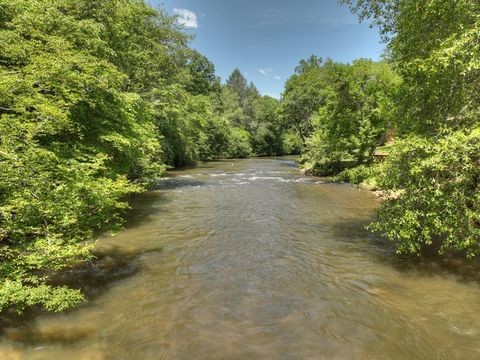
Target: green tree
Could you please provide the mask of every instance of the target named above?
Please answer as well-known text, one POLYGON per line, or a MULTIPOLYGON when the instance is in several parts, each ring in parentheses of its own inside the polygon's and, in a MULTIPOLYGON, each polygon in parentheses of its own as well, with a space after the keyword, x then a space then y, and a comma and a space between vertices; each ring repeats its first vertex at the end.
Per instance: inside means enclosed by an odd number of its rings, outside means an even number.
POLYGON ((52 1, 0 0, 0 310, 13 306, 19 311, 29 306, 42 305, 48 309, 58 311, 82 301, 83 297, 79 290, 53 284, 51 280, 56 272, 78 265, 91 258, 95 235, 101 231, 118 230, 122 222, 121 215, 128 208, 127 195, 142 191, 165 172, 165 163, 178 166, 229 154, 234 136, 239 140, 236 153, 249 153, 242 133, 233 132, 231 123, 216 113, 216 82, 210 62, 187 47, 190 37, 181 32, 175 18, 167 16, 165 10, 155 10, 140 0, 64 0, 52 1))
POLYGON ((235 127, 240 127, 244 126, 245 122, 245 115, 238 96, 229 86, 223 86, 221 93, 219 111, 227 120, 230 123, 235 127))
POLYGON ((243 75, 238 68, 235 68, 229 77, 226 82, 226 86, 230 89, 237 95, 242 108, 247 100, 248 92, 248 87, 246 78, 243 75))
POLYGON ((436 136, 435 141, 419 136, 412 136, 398 142, 387 161, 381 166, 381 173, 377 180, 382 189, 386 190, 390 198, 379 211, 377 220, 371 225, 371 229, 395 242, 399 253, 416 254, 435 251, 442 253, 449 251, 460 251, 470 257, 480 255, 480 127, 473 131, 459 131, 443 136, 436 136))
POLYGON ((125 195, 142 190, 130 180, 148 180, 163 173, 164 167, 155 163, 160 147, 155 135, 155 125, 151 106, 137 94, 125 91, 127 76, 108 60, 109 45, 101 38, 103 27, 93 19, 79 18, 72 9, 78 4, 67 0, 34 2, 18 0, 1 2, 2 14, 0 25, 0 222, 1 266, 0 309, 15 305, 19 311, 28 306, 41 304, 51 310, 60 310, 83 299, 78 290, 49 284, 52 272, 73 266, 90 257, 91 242, 96 231, 118 228, 119 213, 128 206, 124 201, 125 195))
POLYGON ((368 18, 378 25, 388 45, 390 57, 403 82, 399 106, 401 110, 396 121, 401 141, 393 150, 385 165, 389 172, 390 181, 383 177, 382 184, 388 189, 396 189, 396 198, 385 202, 378 221, 373 228, 397 243, 399 252, 418 253, 429 247, 445 250, 459 250, 470 256, 477 255, 480 241, 478 219, 479 178, 477 173, 479 148, 478 143, 478 120, 480 116, 480 100, 478 93, 480 82, 480 49, 478 38, 480 27, 480 4, 474 0, 458 0, 454 1, 434 0, 415 2, 404 0, 360 1, 344 1, 364 19, 368 18))
POLYGON ((189 71, 190 79, 186 86, 186 90, 195 95, 208 95, 211 93, 220 91, 220 81, 218 77, 215 73, 215 66, 205 57, 195 50, 191 50, 189 57, 187 67, 189 71))
POLYGON ((398 120, 400 129, 404 134, 434 134, 444 129, 460 129, 474 125, 478 120, 479 114, 477 86, 479 82, 479 66, 478 55, 480 50, 476 38, 480 24, 479 18, 480 4, 474 0, 460 0, 456 1, 430 0, 419 3, 403 0, 393 0, 373 1, 364 0, 360 1, 345 1, 363 18, 372 18, 375 23, 379 24, 382 33, 386 34, 390 55, 396 69, 403 79, 404 89, 402 104, 404 112, 398 120))
POLYGON ((313 114, 318 110, 324 100, 322 95, 324 84, 321 73, 321 67, 308 63, 311 60, 318 64, 315 56, 312 56, 309 61, 302 60, 297 68, 297 73, 291 76, 286 82, 281 104, 280 113, 284 121, 285 127, 293 129, 298 132, 303 145, 306 139, 311 133, 313 128, 311 122, 313 114))
POLYGON ((280 122, 278 112, 279 102, 278 100, 268 96, 264 96, 256 99, 253 104, 254 116, 255 122, 252 131, 252 144, 253 152, 258 155, 281 155, 284 153, 282 136, 283 130, 282 126, 280 122))
POLYGON ((352 65, 336 64, 328 61, 322 69, 325 81, 323 94, 324 98, 324 103, 318 110, 312 120, 314 131, 312 137, 307 140, 306 153, 305 159, 314 166, 314 171, 323 175, 332 175, 348 165, 359 165, 371 160, 371 156, 377 146, 385 142, 385 135, 388 127, 392 126, 396 109, 394 101, 400 82, 399 78, 386 62, 376 63, 370 60, 361 59, 354 61, 352 65))
POLYGON ((313 54, 307 59, 301 59, 298 66, 295 69, 295 73, 300 75, 305 73, 310 70, 313 69, 321 67, 323 60, 324 59, 313 54))

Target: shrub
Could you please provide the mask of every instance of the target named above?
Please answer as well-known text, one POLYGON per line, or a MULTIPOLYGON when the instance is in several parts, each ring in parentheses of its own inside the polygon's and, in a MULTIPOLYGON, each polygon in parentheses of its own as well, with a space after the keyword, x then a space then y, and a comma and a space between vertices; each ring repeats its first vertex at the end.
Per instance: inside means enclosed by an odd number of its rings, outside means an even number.
POLYGON ((382 166, 379 182, 380 187, 395 196, 386 201, 378 213, 378 218, 369 228, 395 242, 399 253, 414 254, 421 254, 423 250, 433 249, 441 253, 451 250, 465 253, 470 258, 480 253, 480 129, 472 131, 460 131, 452 132, 433 138, 411 137, 397 143, 393 148, 390 156, 382 166))

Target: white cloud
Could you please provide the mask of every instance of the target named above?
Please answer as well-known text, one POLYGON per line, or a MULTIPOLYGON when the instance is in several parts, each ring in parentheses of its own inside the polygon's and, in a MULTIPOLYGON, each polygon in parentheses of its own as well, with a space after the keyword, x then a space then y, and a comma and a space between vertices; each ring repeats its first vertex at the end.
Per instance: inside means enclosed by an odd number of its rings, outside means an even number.
POLYGON ((177 20, 179 23, 187 28, 198 28, 198 23, 197 16, 193 11, 186 9, 179 9, 175 8, 176 9, 173 9, 174 13, 178 16, 177 20))
POLYGON ((259 67, 258 72, 265 76, 270 77, 272 77, 277 80, 280 80, 281 78, 280 76, 275 74, 274 70, 271 68, 260 68, 259 67))
POLYGON ((261 69, 261 68, 257 70, 263 75, 268 76, 270 75, 271 72, 272 74, 273 69, 269 68, 265 69, 261 69))

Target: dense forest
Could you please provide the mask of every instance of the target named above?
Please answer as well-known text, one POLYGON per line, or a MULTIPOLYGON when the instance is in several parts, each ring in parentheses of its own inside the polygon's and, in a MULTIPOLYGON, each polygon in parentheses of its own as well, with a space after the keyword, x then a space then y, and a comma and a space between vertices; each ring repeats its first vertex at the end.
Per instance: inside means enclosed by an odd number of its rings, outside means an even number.
POLYGON ((215 159, 301 154, 299 164, 310 173, 356 183, 364 182, 384 191, 385 199, 371 230, 395 243, 399 253, 414 254, 454 251, 470 257, 480 254, 480 97, 480 4, 474 0, 412 2, 401 0, 343 0, 360 17, 379 27, 387 48, 382 61, 359 59, 347 64, 315 56, 301 61, 287 81, 280 100, 262 95, 236 68, 223 84, 216 74, 212 62, 189 46, 191 38, 164 9, 153 9, 142 0, 0 0, 0 278, 0 310, 13 307, 20 311, 35 304, 57 312, 85 300, 81 292, 52 281, 56 273, 91 260, 95 237, 102 231, 119 231, 128 203, 128 196, 152 188, 167 169, 215 159), (387 157, 384 162, 373 161, 379 151, 387 157), (394 133, 395 143, 387 142, 388 133, 394 133))

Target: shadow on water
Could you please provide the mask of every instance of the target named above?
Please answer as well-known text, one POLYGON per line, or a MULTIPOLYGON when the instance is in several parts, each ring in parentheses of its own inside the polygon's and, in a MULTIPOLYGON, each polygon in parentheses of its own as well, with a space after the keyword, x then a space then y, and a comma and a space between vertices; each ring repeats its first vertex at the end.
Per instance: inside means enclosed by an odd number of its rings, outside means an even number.
POLYGON ((395 243, 373 234, 365 228, 371 222, 368 220, 348 220, 344 219, 336 222, 332 229, 337 240, 352 244, 359 244, 356 250, 364 252, 376 262, 384 266, 392 267, 397 271, 405 275, 407 274, 422 277, 431 277, 435 276, 448 277, 453 277, 458 281, 464 283, 474 283, 480 286, 480 259, 467 259, 464 255, 457 253, 451 253, 440 255, 435 251, 427 251, 420 256, 412 255, 400 255, 396 253, 395 243))
POLYGON ((129 229, 134 228, 149 222, 160 213, 168 211, 167 206, 166 206, 169 202, 168 198, 159 190, 154 190, 143 193, 134 195, 128 200, 131 208, 126 214, 124 218, 125 222, 123 229, 129 229))
POLYGON ((197 165, 193 166, 187 166, 179 168, 174 169, 173 172, 176 173, 181 173, 182 171, 200 168, 205 169, 218 168, 219 163, 220 164, 230 164, 234 162, 244 161, 248 159, 212 159, 214 160, 204 161, 206 162, 201 162, 197 165))
POLYGON ((282 167, 286 167, 297 168, 298 166, 296 160, 298 160, 300 156, 294 155, 288 155, 290 156, 270 157, 264 157, 263 159, 269 160, 273 160, 277 163, 276 164, 282 167))
POLYGON ((204 181, 200 181, 195 179, 189 178, 175 177, 173 178, 166 178, 164 179, 159 181, 156 187, 156 189, 161 190, 166 190, 182 188, 187 187, 198 187, 207 185, 208 183, 204 181))
POLYGON ((46 343, 72 343, 80 341, 92 335, 90 330, 82 327, 76 327, 64 332, 42 332, 37 328, 35 320, 53 318, 66 315, 93 306, 93 302, 103 294, 107 292, 118 282, 134 276, 141 271, 139 258, 149 253, 155 253, 162 252, 161 248, 142 250, 134 252, 126 252, 117 247, 95 253, 96 258, 78 267, 64 271, 56 275, 51 281, 51 285, 62 285, 81 290, 87 301, 74 308, 66 310, 59 314, 49 312, 39 306, 28 309, 21 316, 11 309, 0 316, 0 336, 5 337, 10 341, 34 345, 39 342, 46 343))
POLYGON ((412 274, 416 276, 429 277, 437 276, 446 277, 454 276, 457 281, 464 283, 474 283, 480 286, 480 261, 477 259, 467 259, 463 256, 459 254, 431 255, 429 256, 413 256, 393 254, 390 256, 380 257, 379 260, 394 267, 398 271, 404 273, 412 274))
POLYGON ((293 160, 280 160, 279 163, 280 166, 284 167, 297 168, 297 163, 293 160))
MULTIPOLYGON (((45 334, 37 329, 35 319, 47 319, 72 313, 92 306, 95 299, 107 292, 118 282, 134 276, 140 272, 141 268, 139 259, 146 254, 162 252, 162 248, 146 249, 139 249, 127 251, 117 246, 110 246, 106 248, 101 248, 94 251, 94 259, 74 268, 62 271, 54 276, 50 283, 54 285, 67 286, 79 290, 84 294, 87 301, 76 307, 63 311, 59 314, 49 312, 39 306, 29 308, 19 315, 13 308, 0 314, 0 336, 5 337, 10 341, 28 344, 35 344, 41 342, 56 343, 71 343, 79 341, 91 335, 91 332, 80 327, 68 332, 58 332, 45 334)), ((130 200, 132 210, 127 213, 125 218, 126 222, 124 228, 128 229, 137 227, 144 223, 151 221, 152 217, 162 211, 167 201, 163 194, 157 190, 133 196, 130 200)))

